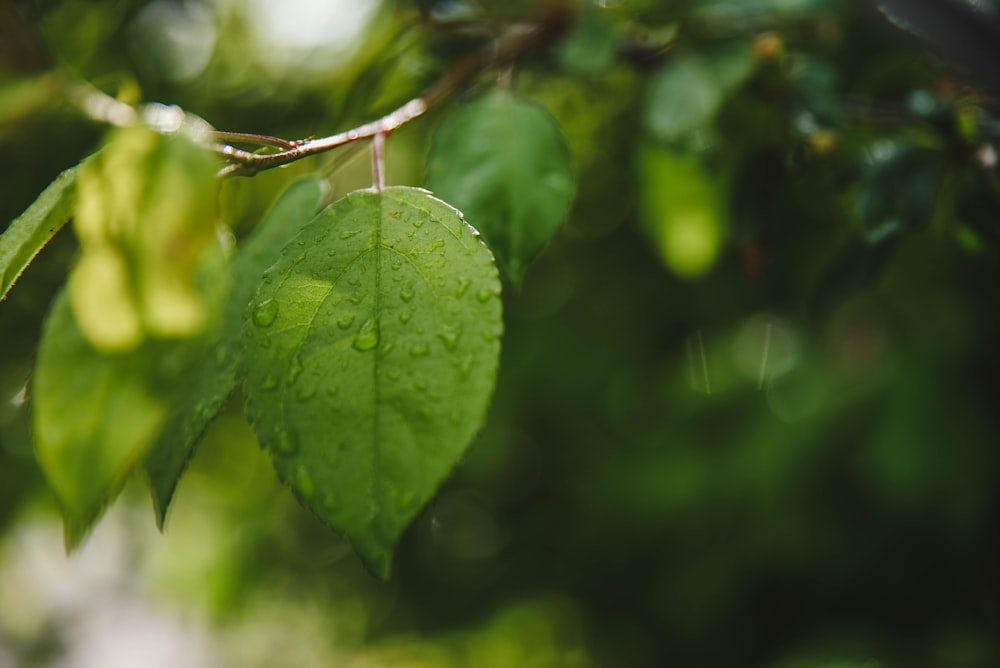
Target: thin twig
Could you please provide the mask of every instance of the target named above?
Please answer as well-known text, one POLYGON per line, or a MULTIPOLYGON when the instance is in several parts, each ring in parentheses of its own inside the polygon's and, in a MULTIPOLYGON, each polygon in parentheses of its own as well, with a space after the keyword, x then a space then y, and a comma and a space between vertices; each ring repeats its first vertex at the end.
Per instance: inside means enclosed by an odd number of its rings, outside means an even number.
POLYGON ((550 44, 565 34, 572 22, 574 13, 570 5, 558 4, 550 9, 534 23, 513 26, 494 43, 474 54, 458 61, 446 70, 444 74, 420 95, 380 119, 331 136, 315 139, 290 141, 264 135, 218 132, 213 135, 218 139, 231 138, 235 140, 282 149, 273 153, 254 153, 226 144, 217 143, 211 147, 229 163, 219 171, 220 176, 251 175, 260 171, 273 168, 359 140, 388 134, 425 113, 427 109, 447 98, 479 74, 508 65, 531 51, 550 44))
POLYGON ((387 133, 380 132, 374 135, 372 143, 372 168, 373 188, 376 193, 381 193, 385 187, 385 141, 387 133))
POLYGON ((210 134, 210 139, 215 142, 228 144, 241 143, 258 146, 265 146, 279 149, 280 150, 290 150, 301 144, 303 140, 295 141, 290 141, 271 136, 251 133, 233 132, 213 130, 210 134))

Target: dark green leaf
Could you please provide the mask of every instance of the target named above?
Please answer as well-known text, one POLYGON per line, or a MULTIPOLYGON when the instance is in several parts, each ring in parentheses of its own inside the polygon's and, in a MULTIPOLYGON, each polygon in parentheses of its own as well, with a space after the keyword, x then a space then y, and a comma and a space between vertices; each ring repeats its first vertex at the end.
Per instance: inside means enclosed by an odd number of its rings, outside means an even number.
POLYGON ((308 508, 349 537, 373 570, 383 578, 388 574, 392 550, 402 532, 448 474, 482 422, 495 379, 502 326, 498 275, 489 251, 457 211, 418 188, 392 188, 382 192, 356 191, 323 211, 282 252, 281 258, 267 273, 253 301, 245 330, 247 412, 263 444, 273 453, 276 470, 308 508))
POLYGON ((0 237, 0 302, 4 299, 15 281, 42 248, 72 215, 75 193, 76 178, 80 167, 76 166, 61 173, 39 196, 22 215, 13 221, 0 237))
POLYGON ((204 364, 195 371, 188 385, 188 389, 173 408, 162 431, 150 450, 146 465, 150 480, 157 522, 161 528, 178 481, 197 443, 211 420, 217 415, 236 386, 243 316, 263 273, 276 260, 278 248, 283 247, 317 211, 323 198, 323 183, 316 178, 306 178, 295 182, 281 195, 233 259, 230 270, 231 290, 224 309, 221 329, 204 364))
POLYGON ((439 127, 429 159, 428 181, 434 192, 463 211, 470 223, 481 231, 511 278, 518 283, 526 266, 554 235, 566 217, 574 195, 574 178, 567 149, 557 123, 539 106, 517 98, 504 91, 496 91, 460 109, 439 127))
POLYGON ((869 243, 875 243, 903 231, 924 226, 932 217, 940 188, 942 175, 940 154, 935 151, 917 148, 898 142, 881 142, 869 149, 869 162, 865 173, 862 192, 857 205, 865 238, 869 243))

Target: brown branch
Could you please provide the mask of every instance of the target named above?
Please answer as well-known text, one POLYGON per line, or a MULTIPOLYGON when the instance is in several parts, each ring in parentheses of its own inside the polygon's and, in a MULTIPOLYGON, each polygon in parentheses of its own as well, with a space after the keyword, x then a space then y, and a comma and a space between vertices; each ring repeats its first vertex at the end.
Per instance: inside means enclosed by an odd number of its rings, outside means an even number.
POLYGON ((551 45, 566 34, 574 19, 575 13, 570 4, 558 3, 546 11, 533 23, 512 26, 494 42, 476 53, 457 61, 446 70, 443 75, 420 95, 380 119, 334 135, 317 139, 287 141, 276 137, 239 133, 217 132, 212 135, 218 140, 266 146, 281 149, 273 153, 254 153, 237 148, 228 143, 214 145, 213 149, 229 163, 220 170, 220 176, 248 175, 287 164, 309 156, 325 152, 348 143, 380 135, 386 135, 423 114, 430 107, 448 98, 477 76, 489 71, 505 67, 530 53, 551 45))

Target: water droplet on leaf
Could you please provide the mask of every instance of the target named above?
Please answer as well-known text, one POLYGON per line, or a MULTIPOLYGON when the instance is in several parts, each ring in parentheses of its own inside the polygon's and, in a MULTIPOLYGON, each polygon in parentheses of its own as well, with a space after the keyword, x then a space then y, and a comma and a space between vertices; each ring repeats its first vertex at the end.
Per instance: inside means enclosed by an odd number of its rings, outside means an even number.
POLYGON ((460 332, 454 328, 445 326, 438 334, 438 337, 448 351, 454 351, 457 346, 460 334, 460 332))
POLYGON ((211 411, 211 407, 208 403, 204 402, 198 402, 194 409, 194 415, 196 420, 202 421, 209 417, 211 411))
POLYGON ((277 317, 279 306, 277 302, 272 299, 268 299, 255 307, 253 311, 253 320, 256 325, 260 327, 267 327, 271 325, 277 317))
POLYGON ((421 357, 427 355, 429 352, 429 347, 423 344, 419 344, 411 347, 409 353, 411 357, 421 357))
POLYGON ((288 371, 287 382, 292 385, 297 379, 304 369, 304 367, 299 356, 297 354, 293 359, 288 371))
POLYGON ((339 328, 345 330, 349 328, 353 323, 355 319, 355 315, 353 314, 347 314, 337 319, 336 323, 339 328))
POLYGON ((276 453, 284 455, 292 455, 297 451, 298 447, 297 438, 294 433, 283 429, 278 429, 275 433, 271 446, 276 453))
POLYGON ((315 487, 313 479, 309 471, 304 464, 297 464, 295 471, 295 483, 296 487, 303 497, 310 498, 315 494, 315 487))
POLYGON ((374 318, 369 318, 361 327, 352 344, 354 348, 360 351, 365 351, 370 350, 376 346, 379 340, 379 332, 377 324, 374 318))
POLYGON ((412 282, 407 282, 402 289, 400 293, 400 298, 405 302, 410 302, 414 298, 415 294, 414 286, 412 282))

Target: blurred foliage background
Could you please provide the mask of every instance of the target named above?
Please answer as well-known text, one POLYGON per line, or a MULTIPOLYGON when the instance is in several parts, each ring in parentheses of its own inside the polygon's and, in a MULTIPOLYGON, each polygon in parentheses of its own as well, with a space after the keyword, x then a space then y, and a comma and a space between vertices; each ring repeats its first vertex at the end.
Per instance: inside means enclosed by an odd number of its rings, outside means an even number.
MULTIPOLYGON (((27 386, 43 314, 78 249, 70 231, 58 234, 0 308, 0 666, 554 666, 981 667, 1000 665, 997 376, 1000 371, 998 117, 984 89, 905 32, 906 18, 846 0, 583 0, 566 40, 520 63, 504 83, 550 110, 563 127, 578 174, 578 201, 560 234, 505 299, 507 328, 498 387, 487 425, 454 475, 406 535, 387 585, 367 575, 346 543, 301 509, 280 485, 242 417, 239 396, 210 429, 179 489, 165 535, 156 534, 142 480, 129 489, 78 555, 64 557, 56 510, 33 459, 27 386)), ((510 23, 531 18, 538 2, 476 1, 12 0, 0 6, 0 221, 14 219, 57 174, 97 148, 105 129, 69 104, 68 87, 83 80, 124 101, 175 103, 222 129, 289 137, 322 136, 374 118, 413 97, 456 59, 490 42, 510 23)), ((368 161, 352 150, 222 184, 218 217, 244 235, 282 186, 303 172, 323 170, 337 193, 368 185, 368 161)), ((389 184, 421 185, 432 132, 450 110, 498 82, 494 73, 393 135, 388 145, 389 184)), ((982 22, 995 20, 993 3, 954 1, 982 22)))

